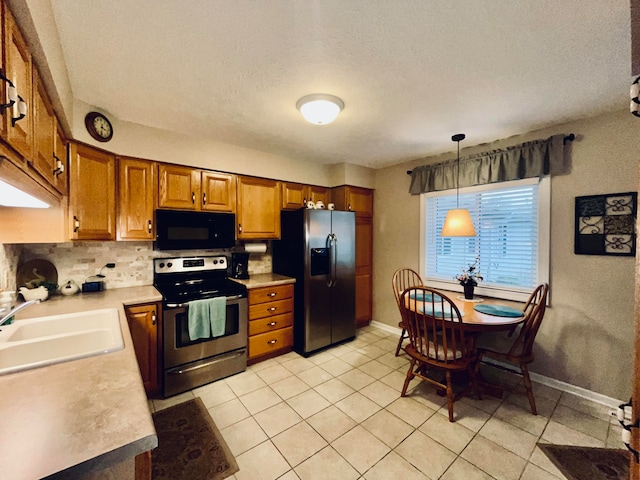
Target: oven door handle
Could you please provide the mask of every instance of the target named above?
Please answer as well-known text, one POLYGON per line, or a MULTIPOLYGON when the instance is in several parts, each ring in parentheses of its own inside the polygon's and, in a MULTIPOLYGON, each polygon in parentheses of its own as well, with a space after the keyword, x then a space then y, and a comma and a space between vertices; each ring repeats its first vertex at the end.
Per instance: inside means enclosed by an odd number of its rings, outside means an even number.
MULTIPOLYGON (((187 302, 183 303, 167 303, 166 306, 168 308, 179 308, 186 307, 188 306, 190 302, 187 302)), ((227 302, 243 298, 243 295, 234 295, 236 296, 225 297, 227 301, 227 302)))

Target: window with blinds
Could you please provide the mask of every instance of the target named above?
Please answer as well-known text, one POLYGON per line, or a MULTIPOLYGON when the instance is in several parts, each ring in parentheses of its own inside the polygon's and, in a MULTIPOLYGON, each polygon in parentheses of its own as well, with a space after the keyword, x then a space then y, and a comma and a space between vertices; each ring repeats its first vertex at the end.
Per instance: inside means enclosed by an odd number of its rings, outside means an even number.
MULTIPOLYGON (((424 215, 425 213, 424 272, 424 279, 458 285, 453 277, 474 262, 475 258, 479 257, 479 271, 483 278, 479 288, 519 292, 529 292, 537 285, 546 279, 548 268, 540 267, 548 257, 548 244, 545 223, 540 216, 548 200, 539 198, 539 181, 535 179, 473 187, 461 190, 457 200, 455 191, 425 193, 424 215), (442 237, 440 233, 448 210, 458 207, 469 209, 476 231, 477 237, 442 237)), ((542 188, 542 194, 546 192, 549 188, 542 188)))

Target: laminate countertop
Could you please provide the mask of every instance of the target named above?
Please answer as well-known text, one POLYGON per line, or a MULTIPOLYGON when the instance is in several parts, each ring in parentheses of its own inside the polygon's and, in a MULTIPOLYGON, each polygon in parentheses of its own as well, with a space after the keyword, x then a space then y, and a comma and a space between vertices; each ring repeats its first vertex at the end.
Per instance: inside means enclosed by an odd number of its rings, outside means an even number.
POLYGON ((233 281, 243 284, 249 289, 294 283, 296 282, 295 278, 285 276, 273 273, 265 273, 261 274, 252 274, 249 279, 233 279, 233 281))
POLYGON ((0 376, 0 453, 1 477, 14 480, 42 478, 75 467, 61 474, 59 478, 68 478, 68 473, 73 472, 73 478, 128 462, 132 465, 136 455, 154 449, 158 442, 137 362, 123 306, 159 301, 163 298, 153 286, 141 286, 68 296, 57 295, 39 304, 28 307, 16 315, 16 321, 29 318, 117 307, 125 347, 120 351, 0 376))

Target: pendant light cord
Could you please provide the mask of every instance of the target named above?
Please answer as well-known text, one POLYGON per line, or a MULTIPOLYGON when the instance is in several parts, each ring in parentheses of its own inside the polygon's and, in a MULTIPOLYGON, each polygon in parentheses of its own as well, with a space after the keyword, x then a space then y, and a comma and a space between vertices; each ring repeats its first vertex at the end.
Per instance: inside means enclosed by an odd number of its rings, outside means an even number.
POLYGON ((460 141, 464 140, 466 136, 460 133, 461 134, 456 134, 451 137, 452 141, 457 141, 457 168, 456 189, 456 208, 459 209, 459 184, 460 162, 460 141))
POLYGON ((457 177, 456 186, 457 190, 456 201, 456 208, 459 209, 459 180, 460 160, 460 141, 457 141, 458 152, 457 155, 457 177))

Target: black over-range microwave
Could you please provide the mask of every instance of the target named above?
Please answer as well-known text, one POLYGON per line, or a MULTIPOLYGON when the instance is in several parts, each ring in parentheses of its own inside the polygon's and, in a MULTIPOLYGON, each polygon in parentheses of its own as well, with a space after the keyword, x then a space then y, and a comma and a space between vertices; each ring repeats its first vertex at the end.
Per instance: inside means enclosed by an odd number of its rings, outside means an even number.
POLYGON ((158 250, 209 249, 234 247, 235 243, 235 214, 231 213, 198 212, 156 209, 156 240, 154 248, 158 250))

